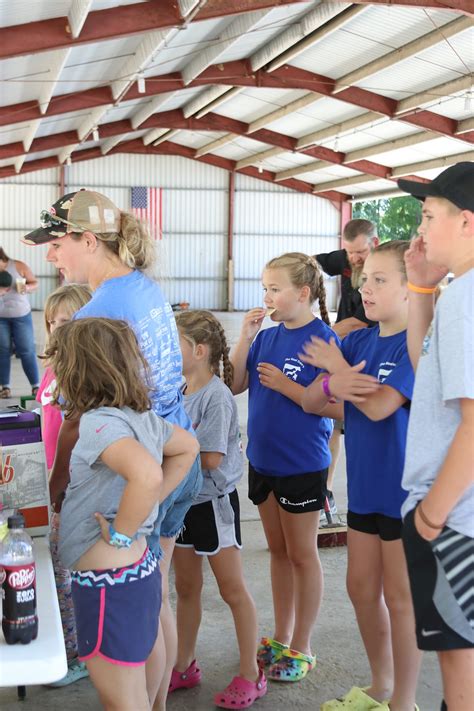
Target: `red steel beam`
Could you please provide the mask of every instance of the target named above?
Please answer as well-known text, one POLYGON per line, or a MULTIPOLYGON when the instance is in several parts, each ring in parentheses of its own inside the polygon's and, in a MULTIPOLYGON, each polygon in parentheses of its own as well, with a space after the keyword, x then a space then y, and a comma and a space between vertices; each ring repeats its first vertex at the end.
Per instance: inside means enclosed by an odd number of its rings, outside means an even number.
MULTIPOLYGON (((201 162, 230 171, 238 172, 263 181, 274 183, 275 173, 268 171, 259 172, 257 168, 251 166, 237 171, 235 169, 235 161, 210 154, 196 158, 194 149, 171 142, 165 142, 156 147, 144 145, 141 140, 135 139, 123 143, 112 149, 108 155, 119 153, 162 155, 176 155, 201 162)), ((20 172, 22 174, 59 166, 57 155, 47 158, 25 162, 20 172)), ((303 193, 312 194, 312 186, 308 183, 294 179, 290 179, 278 182, 278 184, 303 193)), ((99 148, 92 148, 87 150, 79 151, 72 156, 72 163, 79 162, 103 157, 99 148)), ((348 199, 347 195, 333 191, 327 191, 317 196, 338 202, 342 202, 348 199)), ((0 167, 0 179, 15 176, 16 174, 14 166, 0 167)))
MULTIPOLYGON (((163 128, 189 130, 216 131, 216 130, 234 133, 289 151, 295 151, 297 139, 280 133, 264 129, 248 134, 249 124, 217 114, 209 113, 199 120, 192 117, 186 119, 180 109, 171 111, 158 113, 151 116, 140 126, 140 130, 144 129, 163 128)), ((34 139, 30 148, 30 153, 59 148, 79 142, 76 130, 34 139)), ((313 146, 298 152, 319 160, 328 161, 338 165, 344 164, 345 154, 322 146, 313 146)), ((348 167, 378 177, 384 178, 392 172, 389 167, 370 161, 353 161, 348 167)), ((134 131, 129 119, 100 125, 100 133, 103 138, 130 133, 134 131)), ((23 143, 17 143, 0 146, 0 159, 12 158, 24 153, 23 143)))
POLYGON ((184 23, 179 11, 178 3, 173 0, 155 1, 131 5, 117 6, 112 9, 100 10, 89 13, 78 38, 72 39, 67 17, 60 17, 1 28, 0 33, 0 59, 8 58, 82 45, 86 43, 91 43, 175 26, 184 23))
MULTIPOLYGON (((456 137, 457 121, 424 109, 401 117, 396 116, 397 101, 393 99, 356 87, 349 87, 333 97, 332 93, 335 83, 333 79, 288 65, 284 65, 270 74, 264 70, 252 73, 247 60, 241 60, 224 64, 214 65, 208 68, 188 86, 199 86, 217 83, 233 86, 246 86, 291 89, 301 89, 318 92, 326 96, 402 121, 426 130, 431 130, 450 137, 456 137)), ((17 123, 96 107, 114 102, 110 87, 106 86, 80 92, 53 97, 46 112, 42 117, 37 102, 31 102, 2 107, 0 117, 0 125, 11 125, 17 123)), ((146 94, 140 94, 135 83, 124 96, 122 101, 127 101, 177 90, 184 87, 183 81, 178 73, 146 78, 146 94)), ((462 135, 462 140, 468 143, 474 143, 471 133, 462 135)))

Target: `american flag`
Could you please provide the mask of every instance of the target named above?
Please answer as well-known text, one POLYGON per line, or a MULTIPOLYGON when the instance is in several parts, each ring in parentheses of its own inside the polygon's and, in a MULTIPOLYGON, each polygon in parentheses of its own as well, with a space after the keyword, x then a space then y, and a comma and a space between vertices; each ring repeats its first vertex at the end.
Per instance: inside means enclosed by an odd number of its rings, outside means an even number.
POLYGON ((162 188, 131 187, 131 212, 138 218, 146 223, 154 240, 158 240, 162 239, 162 188))

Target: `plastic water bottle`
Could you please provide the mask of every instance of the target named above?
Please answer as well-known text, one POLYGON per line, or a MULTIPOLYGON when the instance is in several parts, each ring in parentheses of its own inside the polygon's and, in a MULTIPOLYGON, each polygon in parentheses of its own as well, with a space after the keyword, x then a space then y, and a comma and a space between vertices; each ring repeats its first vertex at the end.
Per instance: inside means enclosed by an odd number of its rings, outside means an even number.
POLYGON ((38 633, 38 619, 36 609, 36 571, 33 553, 33 543, 28 533, 24 530, 25 522, 22 513, 12 515, 8 519, 8 533, 0 545, 0 581, 2 585, 3 605, 2 628, 6 643, 13 644, 18 643, 27 644, 36 638, 38 633))

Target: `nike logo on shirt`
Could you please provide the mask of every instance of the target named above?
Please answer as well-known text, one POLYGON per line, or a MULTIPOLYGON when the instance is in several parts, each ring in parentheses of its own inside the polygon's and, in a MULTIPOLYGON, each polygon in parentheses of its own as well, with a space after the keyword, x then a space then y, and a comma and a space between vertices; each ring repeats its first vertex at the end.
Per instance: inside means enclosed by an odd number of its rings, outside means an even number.
POLYGON ((104 428, 108 426, 109 425, 105 424, 103 425, 95 430, 95 431, 97 434, 101 432, 104 428))

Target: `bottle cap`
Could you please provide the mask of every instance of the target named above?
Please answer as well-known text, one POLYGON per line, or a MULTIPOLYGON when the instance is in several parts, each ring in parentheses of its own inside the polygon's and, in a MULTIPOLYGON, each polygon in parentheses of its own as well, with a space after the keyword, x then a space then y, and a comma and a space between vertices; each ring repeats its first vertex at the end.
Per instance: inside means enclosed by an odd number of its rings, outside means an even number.
POLYGON ((9 529, 18 528, 24 528, 25 526, 25 522, 23 514, 19 513, 17 513, 13 515, 8 517, 8 527, 9 529))

